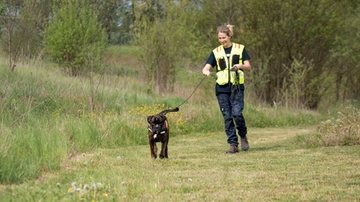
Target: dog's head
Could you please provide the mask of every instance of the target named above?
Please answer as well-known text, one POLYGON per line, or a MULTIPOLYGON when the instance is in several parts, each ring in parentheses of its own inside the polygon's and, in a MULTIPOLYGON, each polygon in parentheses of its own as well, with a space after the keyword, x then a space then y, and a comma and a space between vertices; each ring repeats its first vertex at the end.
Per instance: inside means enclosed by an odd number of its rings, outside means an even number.
POLYGON ((166 116, 161 114, 157 114, 159 115, 154 115, 146 117, 149 124, 149 126, 153 134, 155 134, 160 135, 160 134, 166 127, 166 116))

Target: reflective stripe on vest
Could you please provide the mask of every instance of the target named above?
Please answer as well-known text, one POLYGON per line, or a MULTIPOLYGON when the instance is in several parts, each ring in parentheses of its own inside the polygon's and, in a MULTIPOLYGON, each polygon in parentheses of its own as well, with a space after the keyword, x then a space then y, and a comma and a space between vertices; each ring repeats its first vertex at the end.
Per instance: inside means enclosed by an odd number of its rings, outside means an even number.
POLYGON ((232 84, 244 84, 244 73, 242 70, 234 71, 230 71, 230 68, 235 64, 232 64, 234 55, 239 55, 239 60, 238 64, 243 64, 242 58, 242 54, 244 49, 244 45, 234 43, 233 42, 229 60, 227 57, 224 49, 222 45, 214 49, 213 51, 216 61, 217 64, 217 68, 216 72, 217 78, 216 82, 220 85, 228 84, 229 80, 232 84), (227 67, 223 69, 222 70, 220 65, 221 61, 225 61, 226 66, 227 67))

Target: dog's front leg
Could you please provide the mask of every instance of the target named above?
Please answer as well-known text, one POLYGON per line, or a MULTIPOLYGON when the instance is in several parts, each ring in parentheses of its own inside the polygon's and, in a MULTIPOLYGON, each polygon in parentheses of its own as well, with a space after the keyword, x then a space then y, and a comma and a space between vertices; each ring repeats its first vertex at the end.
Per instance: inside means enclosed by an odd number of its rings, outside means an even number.
POLYGON ((168 158, 168 141, 166 141, 165 150, 165 158, 168 158))
POLYGON ((162 158, 168 158, 168 141, 164 141, 162 142, 162 146, 161 150, 160 155, 159 157, 162 158))
POLYGON ((155 160, 157 157, 157 147, 155 142, 150 140, 149 142, 151 154, 151 155, 155 160))

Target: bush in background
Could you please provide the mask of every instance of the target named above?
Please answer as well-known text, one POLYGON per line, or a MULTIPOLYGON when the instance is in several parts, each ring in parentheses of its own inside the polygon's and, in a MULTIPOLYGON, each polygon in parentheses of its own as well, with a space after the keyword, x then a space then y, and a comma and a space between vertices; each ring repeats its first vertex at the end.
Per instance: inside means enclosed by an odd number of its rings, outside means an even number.
POLYGON ((91 72, 95 70, 100 65, 106 45, 106 35, 104 30, 98 19, 98 14, 87 1, 81 0, 83 1, 66 0, 61 8, 57 8, 57 11, 54 16, 53 21, 49 23, 49 27, 45 30, 45 44, 46 50, 54 61, 61 65, 71 76, 77 76, 86 71, 91 72))
POLYGON ((309 136, 299 136, 298 138, 299 144, 303 145, 312 146, 339 146, 356 145, 360 145, 360 110, 353 105, 349 101, 340 106, 338 111, 336 115, 331 117, 325 121, 321 122, 317 129, 317 133, 309 136))

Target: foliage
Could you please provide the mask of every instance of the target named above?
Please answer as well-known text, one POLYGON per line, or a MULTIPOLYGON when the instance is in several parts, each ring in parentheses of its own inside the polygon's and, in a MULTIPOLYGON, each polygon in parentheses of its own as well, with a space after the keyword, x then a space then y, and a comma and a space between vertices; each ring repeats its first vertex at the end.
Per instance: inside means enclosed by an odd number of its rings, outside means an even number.
POLYGON ((347 102, 340 106, 336 116, 331 117, 325 121, 321 122, 321 123, 318 127, 316 134, 309 136, 300 136, 301 144, 309 146, 341 146, 356 145, 360 145, 360 110, 351 104, 352 103, 347 102))
POLYGON ((23 43, 20 49, 21 55, 20 55, 22 59, 41 59, 43 55, 43 32, 46 26, 47 19, 51 12, 51 6, 49 6, 49 2, 44 0, 39 1, 25 1, 21 7, 20 13, 21 13, 19 22, 18 23, 18 29, 22 30, 22 32, 17 34, 24 39, 23 43))
POLYGON ((20 29, 17 25, 19 21, 20 16, 19 15, 19 8, 16 1, 11 1, 9 2, 5 0, 1 2, 1 15, 2 13, 1 20, 1 39, 0 37, 1 47, 2 51, 8 56, 8 65, 11 70, 14 71, 17 63, 20 56, 22 47, 24 44, 24 39, 23 35, 25 31, 21 26, 20 29))
POLYGON ((258 106, 250 104, 246 104, 246 106, 243 112, 247 123, 247 127, 266 128, 270 127, 274 128, 278 128, 290 126, 301 125, 311 125, 316 124, 318 120, 321 116, 315 112, 304 110, 299 110, 293 111, 286 108, 280 106, 275 108, 265 107, 258 106))
POLYGON ((3 142, 0 147, 0 159, 1 163, 0 168, 0 182, 5 183, 18 182, 27 179, 37 177, 43 172, 52 171, 59 169, 61 162, 67 157, 67 145, 65 137, 55 130, 45 117, 42 119, 37 118, 31 119, 33 117, 29 115, 30 120, 27 122, 30 124, 23 124, 19 127, 15 127, 10 130, 7 125, 1 124, 1 130, 3 142))
MULTIPOLYGON (((318 109, 319 103, 328 104, 329 100, 357 99, 358 91, 357 85, 358 79, 354 77, 360 68, 355 60, 358 54, 354 51, 358 49, 360 43, 352 43, 352 41, 360 41, 357 33, 359 21, 358 12, 359 4, 352 1, 318 0, 314 1, 308 0, 303 0, 295 2, 284 0, 271 1, 267 0, 245 1, 238 0, 234 1, 224 1, 204 0, 201 4, 197 20, 198 24, 197 38, 204 42, 209 51, 218 44, 216 37, 216 27, 222 24, 231 24, 235 26, 233 41, 244 44, 251 57, 252 71, 247 77, 246 82, 255 99, 260 99, 268 104, 281 103, 290 108, 307 108, 318 109), (294 78, 302 80, 294 86, 294 78), (299 92, 293 89, 302 86, 299 92), (295 65, 299 71, 294 71, 295 65), (335 95, 337 97, 329 99, 335 95)), ((203 55, 203 61, 208 55, 203 55)))
POLYGON ((85 0, 81 1, 73 0, 64 0, 62 6, 56 9, 53 21, 49 25, 46 31, 45 36, 46 49, 50 56, 54 60, 67 70, 71 75, 76 76, 85 71, 94 71, 101 63, 102 55, 106 45, 106 36, 104 30, 98 20, 97 13, 85 0))
POLYGON ((106 33, 107 37, 107 41, 112 44, 124 44, 128 43, 132 38, 132 31, 134 20, 132 5, 130 0, 92 0, 90 4, 93 8, 93 9, 97 11, 99 21, 104 29, 106 33))
MULTIPOLYGON (((42 173, 59 169, 60 165, 69 156, 91 151, 95 148, 115 148, 147 144, 147 116, 158 113, 164 109, 173 108, 182 103, 193 90, 194 81, 199 79, 198 73, 189 73, 185 68, 177 73, 176 94, 163 96, 148 91, 148 85, 146 81, 139 80, 139 74, 128 74, 124 76, 114 76, 94 77, 95 82, 102 80, 99 84, 99 90, 94 92, 97 107, 93 109, 88 105, 89 96, 86 92, 91 88, 89 83, 84 83, 77 78, 63 76, 53 63, 37 63, 29 66, 19 65, 16 72, 11 72, 4 64, 0 66, 0 98, 2 102, 0 109, 1 118, 0 136, 3 141, 0 142, 0 178, 3 183, 19 182, 38 176, 42 173)), ((171 137, 184 136, 190 137, 199 132, 215 132, 224 130, 223 121, 213 90, 213 81, 205 80, 188 102, 181 106, 179 112, 167 114, 171 127, 171 137)), ((315 124, 318 118, 317 114, 304 111, 289 111, 257 106, 250 103, 246 105, 244 113, 249 127, 274 127, 293 126, 301 124, 315 124)), ((118 48, 118 54, 131 50, 126 47, 124 49, 118 48)), ((141 68, 135 64, 136 71, 141 72, 141 68)), ((128 62, 126 56, 124 62, 128 62)))
MULTIPOLYGON (((240 30, 243 28, 244 18, 241 12, 243 5, 243 1, 237 0, 226 0, 222 1, 208 0, 203 0, 201 4, 201 8, 197 16, 198 26, 196 31, 198 39, 209 49, 203 57, 207 57, 213 48, 217 47, 219 44, 216 31, 217 27, 224 24, 229 24, 234 25, 234 33, 232 41, 243 44, 247 46, 250 43, 244 40, 240 30)), ((203 58, 203 60, 207 58, 203 58)))
POLYGON ((334 62, 330 57, 330 51, 333 47, 334 38, 338 35, 338 31, 346 18, 343 11, 343 3, 336 1, 318 1, 302 0, 290 3, 287 1, 279 0, 275 1, 259 0, 244 3, 243 14, 246 18, 244 24, 244 31, 243 36, 245 41, 248 41, 251 55, 255 58, 260 58, 253 63, 256 68, 262 69, 262 64, 268 64, 267 71, 269 80, 264 89, 257 89, 257 93, 266 96, 263 96, 267 102, 282 101, 282 97, 290 87, 288 78, 292 74, 286 68, 291 66, 296 60, 301 61, 305 59, 304 65, 313 66, 304 78, 301 85, 307 86, 300 99, 307 108, 317 108, 325 90, 334 82, 324 83, 325 77, 329 74, 334 62))
POLYGON ((346 9, 350 11, 354 9, 355 14, 352 12, 348 12, 348 19, 343 23, 341 28, 337 31, 338 35, 334 40, 334 46, 331 51, 331 56, 334 61, 332 68, 332 71, 336 77, 335 82, 336 86, 334 92, 335 100, 360 99, 360 85, 358 85, 359 82, 360 66, 359 62, 360 58, 359 52, 360 52, 360 43, 354 43, 354 41, 360 41, 360 26, 359 13, 360 7, 355 7, 356 6, 346 9))
MULTIPOLYGON (((101 61, 100 54, 102 47, 91 40, 99 35, 108 43, 125 43, 132 44, 132 38, 144 48, 137 54, 143 63, 143 69, 147 70, 149 89, 155 92, 170 92, 174 90, 173 86, 177 78, 172 74, 182 68, 198 70, 213 48, 217 46, 216 27, 226 23, 236 25, 233 41, 244 44, 251 57, 253 71, 246 75, 246 82, 255 99, 260 99, 268 104, 285 103, 290 108, 304 107, 316 109, 327 108, 333 100, 359 99, 359 54, 360 42, 359 22, 360 4, 355 0, 338 1, 334 0, 302 0, 294 2, 287 0, 257 0, 253 1, 233 0, 174 1, 154 0, 131 1, 115 0, 98 0, 86 1, 83 6, 80 1, 61 0, 51 1, 40 0, 36 1, 17 1, 1 0, 1 27, 2 49, 8 57, 8 65, 14 70, 16 65, 24 60, 43 58, 44 45, 56 61, 68 61, 61 64, 64 69, 73 75, 84 70, 96 71, 98 65, 96 61, 101 61), (44 35, 48 41, 52 37, 53 43, 57 40, 59 44, 50 49, 48 42, 43 40, 44 35), (293 72, 294 64, 306 71, 306 76, 301 75, 302 71, 293 72), (293 86, 294 78, 302 78, 298 86, 293 86), (73 14, 64 14, 70 2, 75 5, 67 10, 73 14), (54 28, 53 34, 45 29, 47 25, 54 28), (68 24, 60 23, 62 19, 68 19, 68 24), (92 29, 91 33, 85 35, 85 29, 92 29), (302 86, 301 93, 293 88, 302 86), (88 26, 93 23, 90 27, 81 28, 81 23, 88 26), (82 9, 87 11, 77 17, 82 9), (59 26, 54 25, 54 21, 59 21, 59 26), (83 46, 94 47, 79 49, 83 46), (86 56, 79 54, 86 51, 86 56), (68 30, 59 29, 66 26, 68 30), (159 87, 166 85, 165 90, 159 87), (58 14, 62 12, 63 18, 58 14)), ((119 76, 124 70, 116 72, 119 76)))
POLYGON ((8 58, 8 66, 14 71, 17 64, 23 60, 32 59, 39 56, 41 57, 42 42, 43 38, 42 33, 43 32, 46 20, 49 15, 51 7, 48 6, 48 1, 13 1, 3 0, 0 7, 0 16, 1 35, 0 42, 1 48, 8 58))
MULTIPOLYGON (((110 2, 106 1, 106 4, 110 6, 112 13, 111 11, 112 16, 113 16, 110 21, 107 16, 102 16, 102 19, 106 20, 108 23, 105 24, 103 23, 106 27, 107 32, 109 36, 109 40, 112 44, 119 45, 130 44, 134 37, 133 34, 135 16, 134 15, 133 6, 130 2, 130 0, 125 1, 123 0, 115 0, 117 1, 119 6, 115 6, 110 2), (118 23, 121 22, 121 24, 118 23)), ((108 12, 104 9, 104 13, 108 12)))
POLYGON ((187 51, 187 46, 191 44, 193 37, 192 33, 188 32, 191 21, 193 15, 193 11, 187 1, 180 1, 179 4, 167 1, 146 1, 146 4, 135 4, 136 29, 137 28, 135 41, 139 49, 137 56, 147 70, 148 80, 155 92, 164 93, 174 91, 174 84, 176 81, 176 65, 183 61, 184 57, 188 57, 191 55, 185 51, 187 51), (148 11, 149 15, 142 15, 148 11))
MULTIPOLYGON (((357 165, 353 160, 359 153, 356 147, 338 147, 335 153, 332 148, 304 148, 293 150, 278 140, 292 135, 293 129, 277 139, 268 134, 268 127, 278 127, 304 125, 313 125, 321 115, 302 108, 317 108, 322 100, 334 101, 349 98, 359 98, 359 42, 360 38, 358 13, 359 5, 356 1, 310 0, 291 1, 287 0, 245 0, 225 1, 205 0, 195 6, 187 1, 177 1, 175 5, 164 1, 134 1, 121 9, 120 1, 96 2, 69 0, 55 1, 55 10, 46 10, 51 1, 35 1, 2 1, 1 13, 14 9, 1 25, 3 41, 17 52, 15 56, 35 56, 37 51, 35 47, 41 41, 44 21, 49 17, 49 26, 44 35, 46 48, 50 55, 73 75, 79 75, 85 71, 90 72, 91 84, 82 83, 82 78, 65 77, 51 64, 37 63, 33 65, 19 64, 16 70, 13 56, 8 60, 13 72, 0 63, 0 138, 0 183, 28 182, 44 173, 58 171, 66 174, 58 180, 68 183, 64 187, 52 189, 57 183, 40 187, 24 183, 25 189, 16 193, 1 186, 0 194, 11 192, 6 199, 13 200, 14 195, 21 193, 25 200, 48 199, 49 189, 59 199, 80 200, 106 200, 100 193, 82 186, 74 186, 85 195, 68 193, 68 185, 75 179, 87 184, 93 183, 81 178, 92 178, 95 172, 99 182, 106 178, 105 192, 113 194, 109 200, 129 195, 134 200, 157 200, 161 191, 174 200, 187 198, 191 200, 200 196, 205 200, 213 200, 212 196, 220 196, 225 200, 233 200, 233 186, 224 195, 223 188, 237 183, 229 183, 228 173, 223 171, 223 167, 238 169, 240 164, 232 159, 214 155, 214 151, 223 152, 215 143, 217 138, 224 140, 223 121, 213 94, 214 82, 208 79, 187 104, 182 106, 179 113, 169 114, 172 136, 187 136, 179 140, 177 149, 181 151, 190 144, 192 149, 178 155, 172 162, 134 161, 134 157, 142 160, 147 142, 146 115, 176 106, 188 97, 202 68, 197 66, 194 74, 188 66, 194 61, 204 60, 213 47, 217 45, 215 29, 219 24, 228 23, 236 25, 234 41, 245 44, 252 58, 253 72, 247 81, 251 97, 247 98, 244 112, 248 127, 267 128, 255 134, 254 141, 258 147, 250 155, 245 167, 254 172, 255 179, 239 178, 251 191, 242 189, 244 196, 252 192, 254 200, 282 200, 359 200, 356 188, 357 165), (136 27, 138 53, 125 55, 125 61, 137 54, 144 64, 133 63, 121 66, 114 62, 109 73, 117 72, 116 76, 99 74, 98 68, 106 45, 106 35, 120 37, 114 31, 120 20, 124 20, 121 35, 136 27), (62 171, 62 167, 68 168, 68 158, 76 160, 80 153, 91 152, 95 150, 118 152, 127 155, 125 161, 120 161, 119 154, 109 154, 109 159, 102 161, 100 155, 81 162, 81 169, 62 171), (317 181, 317 187, 326 184, 321 190, 298 194, 298 190, 315 190, 308 182, 319 177, 325 181, 317 181), (120 190, 119 166, 121 177, 128 178, 130 192, 120 190), (201 182, 197 184, 189 184, 191 178, 183 179, 175 176, 191 168, 196 168, 185 174, 201 182), (156 83, 161 84, 154 88, 157 92, 163 92, 160 86, 164 86, 171 94, 159 94, 151 91, 156 83), (169 170, 162 176, 153 174, 163 168, 166 163, 169 170), (251 101, 274 103, 273 107, 258 105, 251 101), (214 162, 214 158, 219 161, 217 167, 203 162, 214 162), (103 170, 114 169, 109 172, 97 172, 100 164, 103 170), (273 186, 264 191, 263 187, 264 182, 273 186), (300 162, 309 166, 298 170, 300 162), (141 79, 149 75, 153 82, 141 79), (299 172, 303 178, 294 182, 294 174, 298 180, 299 172), (213 195, 203 192, 205 186, 213 195), (341 191, 329 191, 329 181, 332 189, 341 191), (300 158, 292 158, 300 154, 305 154, 300 158), (318 171, 314 171, 314 162, 318 167, 318 171), (120 18, 114 13, 123 12, 120 18), (137 15, 134 25, 132 15, 137 15), (332 170, 324 174, 324 168, 332 170), (254 158, 262 161, 253 163, 254 158), (281 196, 290 191, 291 195, 281 196), (111 2, 118 3, 113 8, 111 2), (265 153, 271 158, 263 158, 265 153), (342 173, 341 177, 332 175, 342 173), (91 97, 86 93, 91 90, 91 97)), ((344 106, 339 113, 320 125, 316 134, 308 136, 298 136, 299 146, 359 145, 359 113, 358 108, 344 106)))

